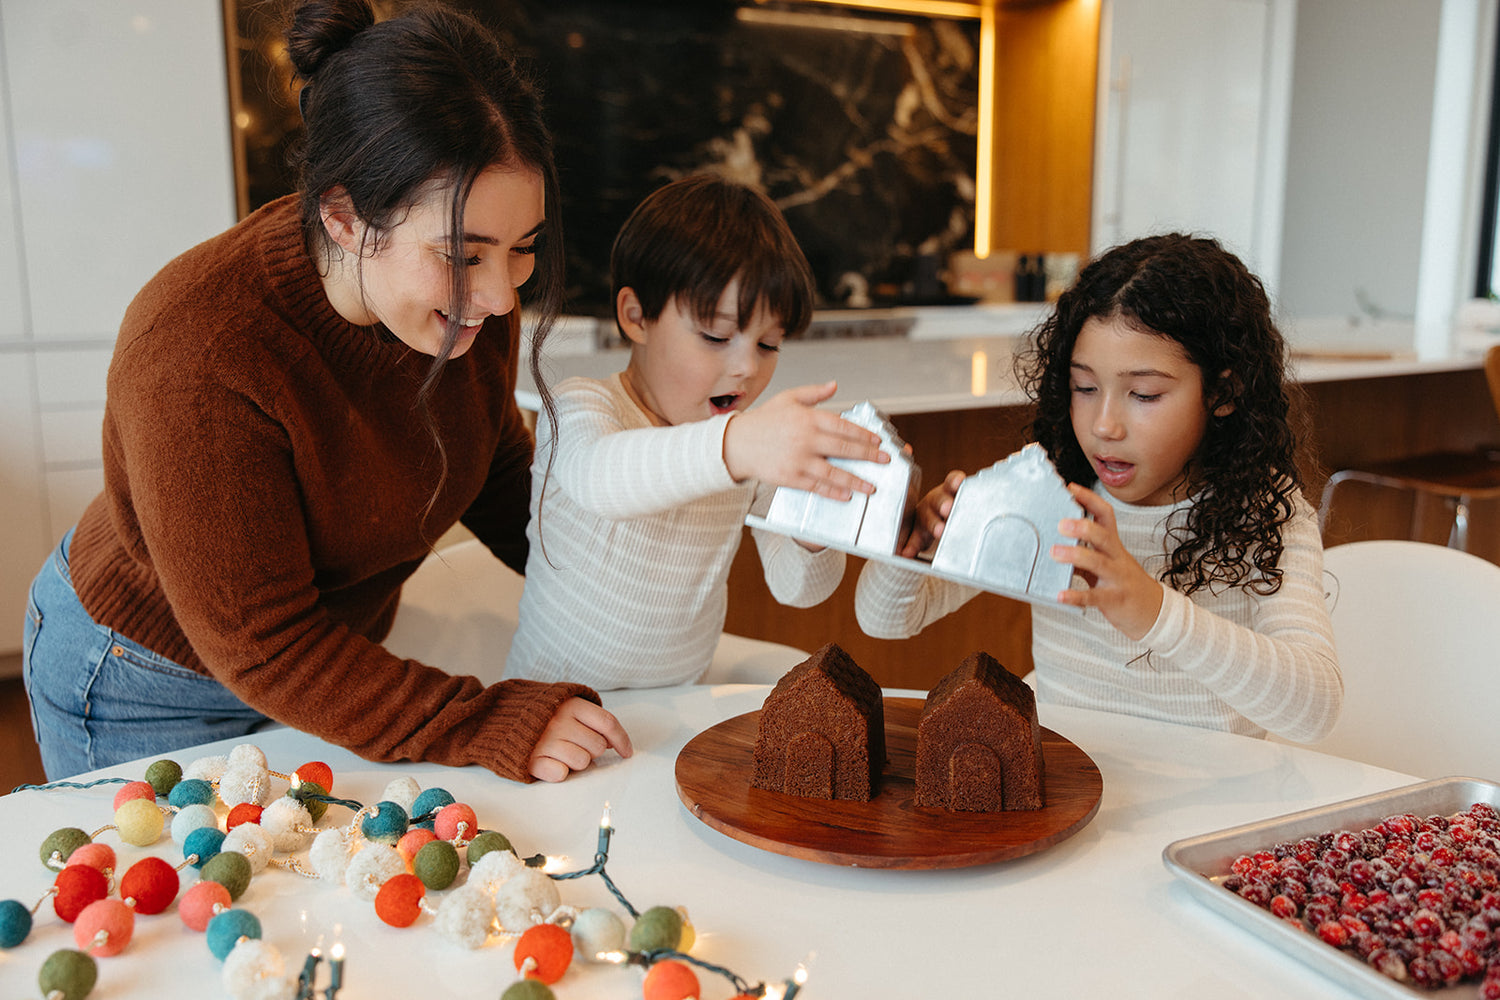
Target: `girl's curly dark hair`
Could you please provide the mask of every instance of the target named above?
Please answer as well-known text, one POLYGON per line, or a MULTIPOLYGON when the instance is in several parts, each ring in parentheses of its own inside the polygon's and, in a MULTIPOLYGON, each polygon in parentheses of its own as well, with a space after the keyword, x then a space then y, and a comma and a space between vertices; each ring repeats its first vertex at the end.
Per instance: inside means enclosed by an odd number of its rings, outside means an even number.
POLYGON ((1292 517, 1302 482, 1296 458, 1305 435, 1306 410, 1300 389, 1286 380, 1286 345, 1272 319, 1269 300, 1261 283, 1236 256, 1211 239, 1173 233, 1139 239, 1107 251, 1084 268, 1074 285, 1061 295, 1052 314, 1033 333, 1017 360, 1017 377, 1037 407, 1031 431, 1067 481, 1091 485, 1096 477, 1071 428, 1071 364, 1075 342, 1088 319, 1121 319, 1137 330, 1176 341, 1201 371, 1208 425, 1195 457, 1195 502, 1168 529, 1169 554, 1163 580, 1184 593, 1221 586, 1245 586, 1259 594, 1275 593, 1281 585, 1282 526, 1292 517), (1212 413, 1228 402, 1233 409, 1221 417, 1212 413))

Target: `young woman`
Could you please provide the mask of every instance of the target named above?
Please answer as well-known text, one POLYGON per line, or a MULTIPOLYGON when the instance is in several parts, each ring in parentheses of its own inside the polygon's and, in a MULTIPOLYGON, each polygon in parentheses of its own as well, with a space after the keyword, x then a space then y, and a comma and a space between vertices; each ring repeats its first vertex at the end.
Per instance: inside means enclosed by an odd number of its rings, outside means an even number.
POLYGON ((460 520, 510 566, 523 569, 532 442, 513 398, 520 328, 517 288, 529 280, 540 310, 539 344, 557 306, 561 264, 555 169, 536 91, 477 21, 438 7, 377 23, 367 0, 299 0, 287 33, 306 129, 299 194, 280 199, 168 264, 139 294, 125 315, 110 372, 104 428, 105 488, 36 577, 28 610, 24 673, 46 772, 54 778, 211 740, 242 736, 274 718, 374 759, 481 765, 514 780, 559 780, 608 750, 631 753, 623 730, 585 686, 515 681, 490 686, 392 655, 378 645, 393 620, 402 584, 445 529, 460 520))
MULTIPOLYGON (((1261 284, 1236 257, 1212 240, 1167 234, 1116 247, 1089 265, 1036 333, 1020 364, 1023 383, 1038 409, 1032 429, 1089 517, 1062 521, 1060 532, 1080 544, 1054 547, 1052 557, 1073 566, 1084 587, 1066 590, 1057 600, 1084 612, 1039 605, 1032 607, 1033 651, 1039 700, 1122 712, 1253 735, 1271 732, 1296 741, 1315 742, 1332 728, 1342 704, 1342 685, 1323 591, 1321 542, 1314 513, 1302 495, 1283 342, 1261 284)), ((906 637, 967 601, 977 591, 874 561, 862 572, 855 605, 863 629, 878 637, 906 637)), ((904 554, 915 554, 940 535, 963 474, 955 472, 921 501, 904 554)))

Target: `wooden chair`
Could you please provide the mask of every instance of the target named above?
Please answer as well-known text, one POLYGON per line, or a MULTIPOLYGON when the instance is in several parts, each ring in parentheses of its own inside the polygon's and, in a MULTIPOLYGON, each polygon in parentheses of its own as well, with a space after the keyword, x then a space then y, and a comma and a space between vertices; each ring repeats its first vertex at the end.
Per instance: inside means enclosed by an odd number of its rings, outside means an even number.
MULTIPOLYGON (((395 620, 384 645, 390 652, 458 674, 474 675, 489 685, 499 680, 519 621, 518 606, 525 579, 498 560, 480 541, 470 539, 448 546, 429 556, 405 584, 395 620)), ((697 683, 774 683, 786 672, 810 654, 790 646, 725 633, 721 635, 712 663, 697 683)))
POLYGON ((1500 781, 1500 740, 1495 739, 1494 714, 1500 699, 1500 673, 1495 659, 1500 640, 1500 566, 1473 555, 1435 544, 1398 540, 1368 540, 1327 548, 1324 564, 1335 641, 1345 689, 1342 713, 1331 734, 1315 749, 1425 778, 1458 776, 1500 781))
MULTIPOLYGON (((1336 471, 1326 480, 1319 507, 1319 528, 1326 526, 1336 490, 1341 484, 1352 481, 1440 497, 1451 512, 1452 520, 1448 540, 1449 547, 1467 551, 1470 509, 1474 501, 1500 497, 1500 446, 1485 446, 1466 450, 1446 450, 1369 463, 1336 471)), ((1493 404, 1500 415, 1500 344, 1486 351, 1485 372, 1493 404)), ((1413 528, 1418 510, 1413 508, 1413 528)))

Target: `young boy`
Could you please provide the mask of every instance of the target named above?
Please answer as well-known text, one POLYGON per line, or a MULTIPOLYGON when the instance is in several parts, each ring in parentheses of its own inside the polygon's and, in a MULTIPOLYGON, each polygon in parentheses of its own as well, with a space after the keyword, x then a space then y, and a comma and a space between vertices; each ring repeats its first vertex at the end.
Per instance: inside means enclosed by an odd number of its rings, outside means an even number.
MULTIPOLYGON (((708 667, 722 630, 727 604, 727 578, 748 512, 764 513, 778 484, 842 499, 874 487, 828 461, 832 457, 886 462, 875 434, 814 407, 834 394, 834 382, 786 390, 752 411, 748 409, 768 386, 783 338, 807 328, 814 296, 808 264, 774 203, 752 189, 710 176, 693 176, 669 184, 644 199, 623 226, 613 248, 611 267, 617 326, 632 348, 626 370, 604 381, 570 377, 556 388, 554 406, 538 420, 526 583, 505 676, 580 682, 604 689, 690 682, 708 667)), ((754 532, 769 588, 780 603, 806 608, 827 599, 842 578, 845 557, 835 550, 817 551, 774 533, 754 532)))

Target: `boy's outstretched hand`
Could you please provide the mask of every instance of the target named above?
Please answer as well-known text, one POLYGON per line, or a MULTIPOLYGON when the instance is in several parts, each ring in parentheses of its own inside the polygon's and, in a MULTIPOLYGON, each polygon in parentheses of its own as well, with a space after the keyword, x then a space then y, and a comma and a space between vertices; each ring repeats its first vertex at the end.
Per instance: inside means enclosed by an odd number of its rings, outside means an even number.
POLYGON ((581 698, 573 697, 561 704, 544 730, 530 758, 529 771, 533 778, 550 782, 561 782, 573 772, 583 770, 611 747, 622 757, 629 758, 633 751, 628 735, 615 717, 601 706, 581 698))
POLYGON ((874 493, 874 486, 855 475, 828 462, 829 457, 889 463, 890 457, 880 450, 880 436, 833 413, 815 408, 835 394, 837 384, 831 381, 820 385, 807 385, 783 391, 757 407, 736 414, 726 428, 723 447, 726 468, 735 480, 755 479, 771 484, 805 490, 836 500, 848 500, 853 492, 874 493))
POLYGON ((1151 576, 1125 548, 1119 537, 1114 508, 1093 491, 1078 484, 1069 484, 1068 491, 1092 518, 1064 519, 1059 523, 1059 534, 1079 540, 1077 545, 1056 545, 1051 548, 1052 559, 1073 565, 1089 584, 1088 590, 1067 589, 1058 598, 1060 603, 1081 607, 1096 607, 1112 625, 1133 640, 1139 640, 1150 630, 1159 615, 1163 600, 1163 584, 1151 576))

